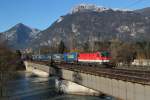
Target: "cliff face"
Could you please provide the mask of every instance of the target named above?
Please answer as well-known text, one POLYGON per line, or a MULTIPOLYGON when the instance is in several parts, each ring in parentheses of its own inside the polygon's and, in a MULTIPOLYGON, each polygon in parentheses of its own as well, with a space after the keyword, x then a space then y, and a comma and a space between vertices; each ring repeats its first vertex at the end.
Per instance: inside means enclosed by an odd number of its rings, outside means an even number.
POLYGON ((138 12, 134 11, 127 11, 115 10, 106 8, 96 7, 92 5, 80 5, 76 7, 71 11, 71 12, 61 17, 53 23, 50 27, 43 31, 38 34, 37 39, 34 40, 33 44, 42 46, 45 45, 53 45, 57 44, 62 40, 66 43, 64 44, 70 45, 68 44, 80 45, 88 41, 88 42, 97 41, 110 41, 115 38, 117 38, 124 41, 144 41, 142 40, 149 41, 150 39, 150 17, 145 16, 142 14, 138 12))

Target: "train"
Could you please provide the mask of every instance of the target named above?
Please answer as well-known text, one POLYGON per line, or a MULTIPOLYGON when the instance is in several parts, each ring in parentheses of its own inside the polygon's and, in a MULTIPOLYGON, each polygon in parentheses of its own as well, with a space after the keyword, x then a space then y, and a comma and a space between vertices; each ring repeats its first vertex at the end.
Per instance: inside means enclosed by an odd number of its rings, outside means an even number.
POLYGON ((32 55, 32 60, 37 61, 49 61, 55 63, 65 63, 80 64, 87 64, 91 65, 96 64, 94 65, 104 64, 108 64, 110 62, 111 58, 110 53, 107 51, 103 51, 99 52, 85 53, 80 53, 74 52, 68 53, 58 54, 60 53, 46 54, 36 55, 32 55))

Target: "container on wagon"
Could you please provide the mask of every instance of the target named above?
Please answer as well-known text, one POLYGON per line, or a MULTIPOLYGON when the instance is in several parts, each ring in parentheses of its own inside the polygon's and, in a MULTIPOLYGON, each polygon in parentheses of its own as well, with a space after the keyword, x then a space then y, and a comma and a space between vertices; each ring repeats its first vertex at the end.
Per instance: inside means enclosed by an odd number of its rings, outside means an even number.
POLYGON ((64 61, 67 62, 77 62, 78 53, 74 52, 70 53, 64 53, 64 61))
POLYGON ((40 61, 48 61, 50 59, 45 55, 39 55, 38 58, 40 61))
POLYGON ((52 54, 51 58, 52 56, 51 60, 55 62, 63 62, 64 56, 63 58, 63 54, 52 54))

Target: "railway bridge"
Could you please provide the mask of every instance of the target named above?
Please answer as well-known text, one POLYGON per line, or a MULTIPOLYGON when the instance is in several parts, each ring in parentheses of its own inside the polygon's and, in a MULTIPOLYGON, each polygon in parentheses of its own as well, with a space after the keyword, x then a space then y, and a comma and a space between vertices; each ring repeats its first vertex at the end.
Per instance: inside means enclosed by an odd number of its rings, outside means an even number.
POLYGON ((62 79, 67 80, 74 83, 81 85, 90 89, 91 93, 97 93, 97 92, 106 94, 117 98, 120 100, 150 100, 150 72, 146 71, 139 71, 115 69, 102 68, 93 66, 89 66, 66 64, 61 64, 51 65, 45 62, 34 62, 26 61, 24 62, 27 70, 38 74, 45 75, 55 75, 61 78, 62 79))

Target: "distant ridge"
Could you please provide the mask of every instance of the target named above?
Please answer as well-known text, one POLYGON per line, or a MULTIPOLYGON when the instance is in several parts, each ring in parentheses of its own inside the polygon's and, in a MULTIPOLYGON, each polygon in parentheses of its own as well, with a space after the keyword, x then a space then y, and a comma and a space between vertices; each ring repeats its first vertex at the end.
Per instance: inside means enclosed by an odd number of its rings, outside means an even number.
POLYGON ((135 10, 136 13, 139 13, 145 16, 150 17, 150 7, 146 7, 146 8, 135 10))
POLYGON ((5 38, 5 40, 7 40, 10 47, 16 49, 26 48, 31 40, 40 32, 40 30, 28 27, 28 26, 21 23, 19 23, 17 24, 11 28, 6 31, 1 33, 5 38))

